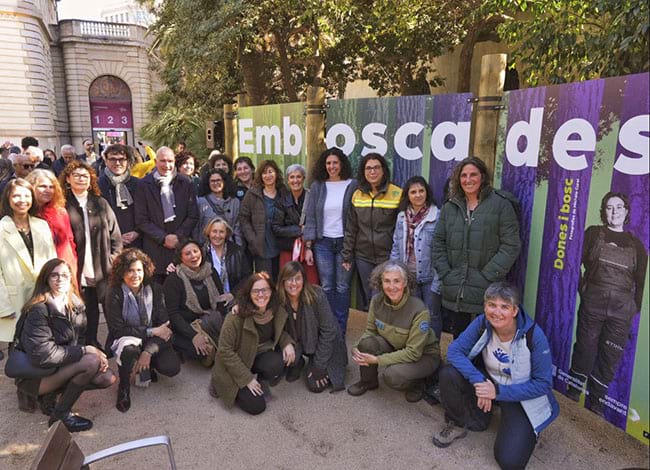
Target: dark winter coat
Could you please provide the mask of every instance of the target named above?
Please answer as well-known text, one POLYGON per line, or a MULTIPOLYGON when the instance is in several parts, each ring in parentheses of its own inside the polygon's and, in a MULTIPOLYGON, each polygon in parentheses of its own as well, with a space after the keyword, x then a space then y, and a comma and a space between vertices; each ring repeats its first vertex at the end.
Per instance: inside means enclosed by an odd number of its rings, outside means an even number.
MULTIPOLYGON (((92 251, 93 263, 98 299, 104 299, 107 288, 107 283, 113 260, 123 248, 120 228, 115 215, 107 201, 103 198, 89 193, 87 202, 88 218, 91 239, 90 244, 92 251)), ((79 285, 81 285, 81 278, 84 266, 86 241, 83 211, 74 195, 70 193, 65 204, 70 217, 70 224, 73 232, 75 244, 77 248, 77 273, 79 285)))
MULTIPOLYGON (((266 223, 266 213, 262 188, 254 186, 245 195, 240 207, 239 216, 239 221, 242 234, 249 252, 254 256, 263 256, 264 254, 266 223)), ((280 201, 287 197, 291 197, 290 193, 285 188, 279 188, 275 200, 275 204, 278 210, 282 210, 280 201)))
MULTIPOLYGON (((228 275, 229 286, 231 293, 235 293, 240 283, 252 274, 252 266, 250 261, 243 248, 232 241, 226 241, 226 268, 228 275)), ((209 245, 206 250, 206 261, 211 263, 211 255, 209 245)), ((214 269, 216 275, 218 275, 214 269)))
MULTIPOLYGON (((137 230, 135 218, 136 193, 138 182, 138 178, 132 177, 126 182, 126 186, 134 200, 134 203, 124 208, 117 207, 115 186, 110 181, 106 175, 102 174, 98 180, 99 187, 102 195, 107 201, 113 210, 117 219, 120 230, 122 234, 137 230)), ((135 241, 128 246, 130 248, 142 248, 142 238, 140 235, 135 241)))
POLYGON ((300 225, 303 205, 308 198, 308 190, 304 190, 302 199, 303 203, 299 206, 295 205, 292 193, 288 191, 279 198, 279 204, 276 205, 276 210, 271 222, 272 230, 275 236, 280 250, 285 251, 292 251, 294 240, 302 235, 302 229, 300 225))
POLYGON ((503 281, 518 257, 521 246, 517 216, 512 203, 504 196, 488 187, 480 193, 479 203, 470 216, 467 214, 466 201, 463 196, 452 197, 443 207, 436 227, 432 249, 433 264, 441 280, 442 305, 450 310, 472 313, 479 313, 483 311, 483 295, 487 287, 494 282, 503 281))
POLYGON ((149 255, 154 262, 156 274, 165 274, 167 266, 174 260, 174 250, 163 247, 165 235, 176 234, 179 240, 191 237, 193 230, 199 219, 196 198, 195 186, 186 176, 177 174, 172 183, 176 206, 175 210, 176 218, 172 221, 165 224, 160 193, 160 188, 150 173, 139 181, 136 192, 135 216, 136 226, 143 236, 142 245, 143 251, 149 255))

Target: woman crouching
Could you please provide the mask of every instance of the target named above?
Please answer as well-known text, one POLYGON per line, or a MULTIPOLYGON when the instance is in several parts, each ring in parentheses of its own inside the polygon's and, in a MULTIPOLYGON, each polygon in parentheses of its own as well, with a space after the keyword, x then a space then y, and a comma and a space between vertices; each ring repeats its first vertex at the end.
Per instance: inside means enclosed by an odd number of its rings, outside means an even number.
POLYGON ((280 308, 288 312, 287 331, 295 341, 296 361, 287 371, 286 378, 289 383, 298 379, 305 364, 304 356, 309 357, 310 363, 306 378, 307 387, 311 392, 320 393, 331 384, 334 392, 343 390, 345 370, 347 363, 347 349, 341 333, 339 325, 332 312, 323 289, 308 282, 305 269, 301 263, 292 260, 281 268, 278 278, 278 295, 280 302, 280 308))
POLYGON ((357 345, 352 351, 352 359, 360 368, 360 381, 348 388, 348 394, 355 396, 363 395, 366 391, 378 388, 378 366, 384 366, 384 381, 390 388, 406 391, 405 399, 410 402, 418 402, 423 396, 425 379, 436 371, 440 363, 440 351, 439 342, 434 332, 430 327, 430 316, 427 306, 418 298, 410 294, 409 285, 413 285, 414 280, 407 267, 400 261, 391 260, 381 264, 372 271, 370 282, 374 289, 382 291, 373 297, 370 303, 366 329, 357 345))
POLYGON ((295 360, 295 352, 292 339, 285 329, 287 314, 285 310, 277 308, 277 299, 268 274, 264 272, 252 274, 245 282, 237 295, 237 312, 227 315, 220 334, 215 363, 213 368, 210 390, 213 395, 221 398, 227 407, 231 407, 236 403, 241 409, 250 414, 255 415, 262 413, 266 407, 265 395, 267 382, 274 386, 279 380, 284 370, 284 364, 291 365, 295 360))
POLYGON ((559 408, 552 392, 552 360, 548 343, 543 331, 531 320, 519 306, 520 298, 516 288, 506 283, 498 282, 488 287, 484 294, 484 314, 478 316, 458 338, 449 346, 447 357, 449 364, 441 370, 439 375, 441 398, 447 424, 433 436, 433 443, 439 447, 448 447, 454 440, 467 436, 467 430, 482 431, 487 430, 495 402, 500 405, 501 418, 494 446, 494 456, 503 469, 525 468, 535 447, 538 434, 558 416, 559 408))
POLYGON ((108 343, 117 359, 120 380, 117 397, 116 408, 122 412, 127 412, 131 405, 130 396, 130 384, 131 376, 139 376, 138 383, 148 384, 149 380, 156 380, 156 371, 168 377, 177 375, 180 370, 180 361, 171 344, 172 333, 161 287, 155 283, 151 282, 154 271, 154 265, 150 258, 139 249, 125 249, 114 259, 110 282, 111 286, 106 298, 106 319, 109 331, 108 343))
POLYGON ((63 260, 56 258, 45 263, 37 278, 33 294, 24 307, 16 329, 15 348, 25 353, 34 369, 51 369, 52 373, 44 377, 29 377, 17 378, 16 383, 19 389, 28 395, 40 398, 42 411, 50 416, 49 426, 60 419, 70 432, 77 432, 91 429, 93 424, 91 420, 72 414, 71 408, 85 390, 110 387, 115 381, 115 377, 109 368, 107 359, 102 351, 92 346, 83 346, 86 323, 85 310, 72 281, 72 273, 69 265, 63 260), (62 395, 56 400, 59 391, 62 395))

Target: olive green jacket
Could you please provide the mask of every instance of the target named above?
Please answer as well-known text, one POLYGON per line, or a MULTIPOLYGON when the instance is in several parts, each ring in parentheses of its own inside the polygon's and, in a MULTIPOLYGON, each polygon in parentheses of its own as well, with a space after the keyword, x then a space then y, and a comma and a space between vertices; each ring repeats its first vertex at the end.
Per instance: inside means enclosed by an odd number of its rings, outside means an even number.
MULTIPOLYGON (((227 407, 233 407, 239 389, 246 387, 254 377, 251 369, 257 353, 259 336, 253 317, 243 317, 231 313, 226 316, 221 331, 214 365, 212 371, 212 386, 227 407)), ((279 345, 281 349, 294 342, 288 333, 284 330, 288 315, 284 309, 280 309, 274 313, 273 321, 274 329, 273 349, 279 345)))
POLYGON ((505 195, 486 187, 480 195, 479 203, 470 217, 467 213, 465 197, 454 197, 444 204, 437 223, 432 246, 432 263, 441 280, 442 305, 447 309, 470 313, 481 313, 483 309, 483 295, 487 287, 494 282, 503 281, 518 257, 521 246, 517 216, 513 206, 505 195))

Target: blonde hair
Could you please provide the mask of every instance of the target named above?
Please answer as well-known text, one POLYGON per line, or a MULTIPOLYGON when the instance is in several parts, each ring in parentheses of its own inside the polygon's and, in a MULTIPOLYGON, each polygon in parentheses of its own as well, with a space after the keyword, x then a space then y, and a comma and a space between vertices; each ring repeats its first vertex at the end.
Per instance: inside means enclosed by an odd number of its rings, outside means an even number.
MULTIPOLYGON (((36 188, 38 181, 42 179, 48 180, 54 186, 54 194, 51 203, 52 207, 59 209, 59 208, 63 209, 65 206, 65 197, 63 191, 59 182, 55 175, 50 170, 42 169, 34 169, 25 179, 35 188, 36 188)), ((43 208, 39 204, 39 209, 43 208)), ((37 201, 33 202, 38 205, 37 201)))

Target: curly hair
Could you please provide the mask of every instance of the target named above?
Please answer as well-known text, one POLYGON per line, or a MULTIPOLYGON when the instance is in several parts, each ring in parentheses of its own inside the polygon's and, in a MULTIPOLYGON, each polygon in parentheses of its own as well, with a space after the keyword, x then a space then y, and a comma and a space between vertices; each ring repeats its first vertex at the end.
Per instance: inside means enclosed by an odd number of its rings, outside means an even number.
POLYGON ((199 196, 206 196, 211 194, 210 184, 209 181, 211 176, 218 173, 222 178, 224 182, 223 199, 227 199, 235 196, 235 186, 232 178, 229 173, 228 173, 223 170, 214 168, 211 168, 202 174, 200 183, 199 196))
POLYGON ((264 184, 262 178, 263 173, 270 167, 276 172, 276 181, 275 185, 278 190, 284 187, 284 182, 282 173, 279 168, 278 164, 272 160, 263 160, 260 164, 256 171, 253 186, 260 188, 264 188, 264 184))
POLYGON ((127 158, 127 166, 130 168, 135 162, 135 156, 131 147, 126 145, 120 144, 111 144, 104 150, 103 154, 106 161, 109 155, 121 155, 127 158))
POLYGON ((195 168, 194 170, 195 174, 198 169, 198 165, 199 163, 195 155, 191 151, 187 150, 188 151, 183 151, 175 155, 175 167, 178 171, 182 165, 183 166, 190 158, 193 159, 195 168))
POLYGON ((55 175, 50 170, 40 169, 37 168, 27 175, 26 179, 35 189, 38 185, 39 180, 46 180, 52 184, 54 193, 50 203, 53 208, 65 208, 65 197, 60 184, 55 175))
POLYGON ((173 262, 177 265, 182 263, 182 252, 185 247, 191 244, 193 244, 197 246, 201 252, 202 261, 201 259, 201 266, 206 260, 205 252, 203 248, 199 242, 191 238, 186 238, 181 240, 178 244, 175 249, 174 255, 173 262))
POLYGON ((425 206, 430 207, 434 203, 433 199, 433 195, 430 187, 425 178, 419 175, 417 175, 410 178, 405 182, 399 204, 399 211, 405 211, 410 203, 408 193, 411 187, 417 184, 421 185, 425 188, 426 194, 425 206))
POLYGON ((112 264, 112 270, 110 276, 110 285, 113 287, 117 287, 121 285, 125 275, 134 262, 139 261, 142 263, 144 274, 143 284, 147 284, 150 283, 155 271, 155 267, 153 262, 150 257, 138 248, 127 248, 117 255, 112 264))
POLYGON ((483 191, 484 189, 490 187, 491 176, 485 163, 479 157, 473 156, 464 159, 455 167, 450 181, 449 199, 459 196, 466 197, 460 183, 460 176, 464 167, 471 164, 477 168, 481 174, 481 182, 479 190, 479 196, 483 191))
POLYGON ((406 265, 402 261, 394 260, 389 260, 375 267, 372 271, 370 277, 370 286, 377 291, 383 292, 382 285, 382 279, 384 274, 388 272, 399 272, 402 277, 406 282, 410 290, 414 289, 416 282, 415 275, 409 271, 406 265))
POLYGON ((27 189, 30 191, 32 198, 32 203, 28 213, 29 215, 34 216, 37 214, 38 208, 36 202, 35 193, 32 185, 27 180, 20 178, 10 180, 5 187, 0 200, 0 217, 6 216, 13 217, 13 209, 11 208, 10 199, 11 195, 16 187, 22 187, 27 189))
POLYGON ((66 198, 70 196, 72 192, 70 186, 67 182, 67 178, 70 177, 75 170, 82 169, 88 171, 90 178, 90 186, 88 192, 96 196, 101 196, 101 192, 98 183, 98 178, 94 169, 89 164, 84 161, 75 159, 66 165, 59 176, 59 181, 64 191, 66 198))
POLYGON ((623 224, 628 224, 630 221, 630 207, 629 197, 625 194, 621 192, 614 192, 610 191, 605 195, 601 201, 600 212, 600 219, 606 227, 608 225, 606 209, 607 209, 607 204, 611 198, 617 197, 623 201, 624 207, 627 211, 626 217, 623 224))
POLYGON ((373 189, 367 180, 365 174, 365 166, 369 160, 376 160, 380 162, 383 172, 383 177, 379 185, 380 188, 390 181, 390 171, 386 159, 378 153, 369 153, 361 158, 357 172, 357 179, 359 188, 364 192, 368 193, 373 189))
POLYGON ((332 155, 337 157, 340 163, 340 176, 342 180, 346 180, 352 178, 352 169, 350 161, 343 151, 336 147, 332 147, 322 152, 312 168, 312 179, 315 181, 325 182, 330 178, 326 168, 326 161, 328 157, 332 155))
POLYGON ((236 303, 239 309, 238 314, 242 317, 249 317, 254 315, 258 312, 258 308, 254 304, 251 297, 251 291, 256 281, 265 280, 271 290, 271 296, 267 308, 271 308, 275 313, 278 304, 277 295, 270 276, 267 272, 263 271, 251 275, 245 280, 241 284, 236 293, 236 303))
POLYGON ((226 154, 221 153, 217 153, 216 154, 214 150, 210 155, 208 162, 208 168, 213 170, 217 161, 222 160, 227 164, 228 168, 228 173, 232 178, 233 174, 234 165, 232 159, 226 154))

